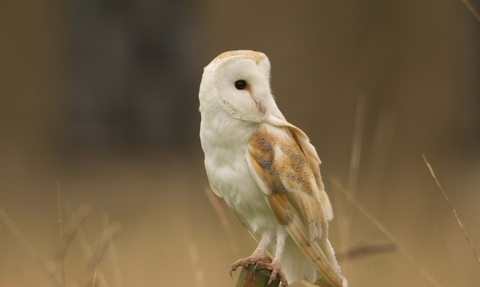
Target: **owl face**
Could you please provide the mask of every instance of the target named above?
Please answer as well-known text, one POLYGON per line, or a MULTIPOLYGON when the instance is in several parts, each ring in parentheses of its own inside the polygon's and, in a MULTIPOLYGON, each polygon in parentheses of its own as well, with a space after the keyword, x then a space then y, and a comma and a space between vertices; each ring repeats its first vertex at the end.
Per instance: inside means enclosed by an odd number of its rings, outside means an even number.
POLYGON ((270 91, 269 79, 270 75, 270 64, 268 58, 262 53, 251 51, 232 51, 223 53, 216 58, 205 68, 200 88, 200 110, 202 114, 212 112, 216 112, 215 109, 221 108, 235 118, 249 122, 262 122, 268 117, 275 105, 273 98, 270 91))

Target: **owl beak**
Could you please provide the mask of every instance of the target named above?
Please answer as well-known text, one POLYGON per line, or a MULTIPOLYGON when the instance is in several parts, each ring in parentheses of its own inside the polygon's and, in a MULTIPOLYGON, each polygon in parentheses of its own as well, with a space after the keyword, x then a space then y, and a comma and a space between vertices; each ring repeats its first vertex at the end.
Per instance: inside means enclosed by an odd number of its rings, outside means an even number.
POLYGON ((263 114, 261 115, 265 115, 266 111, 266 108, 264 104, 263 104, 257 99, 256 98, 253 93, 252 88, 248 83, 246 89, 247 90, 254 101, 258 110, 263 114))
POLYGON ((263 114, 261 115, 265 115, 266 111, 266 107, 261 103, 257 100, 255 100, 256 105, 258 110, 263 114))

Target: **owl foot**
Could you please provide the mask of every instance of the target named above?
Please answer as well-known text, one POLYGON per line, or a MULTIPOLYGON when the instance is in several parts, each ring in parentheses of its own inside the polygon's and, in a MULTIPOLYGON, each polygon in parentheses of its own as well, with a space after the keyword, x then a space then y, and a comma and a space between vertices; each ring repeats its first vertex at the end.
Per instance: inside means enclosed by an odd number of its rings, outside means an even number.
POLYGON ((277 274, 280 278, 281 284, 283 287, 287 287, 288 285, 285 275, 282 269, 281 270, 280 262, 271 262, 273 263, 267 262, 258 262, 255 266, 254 270, 259 269, 264 269, 272 271, 270 278, 268 282, 267 286, 271 284, 271 282, 273 282, 277 276, 277 274))
POLYGON ((258 256, 252 255, 252 256, 242 259, 239 260, 233 263, 230 268, 230 276, 233 278, 232 272, 235 271, 238 267, 242 266, 247 269, 249 265, 253 265, 257 266, 259 263, 268 264, 272 262, 270 258, 263 256, 258 256))

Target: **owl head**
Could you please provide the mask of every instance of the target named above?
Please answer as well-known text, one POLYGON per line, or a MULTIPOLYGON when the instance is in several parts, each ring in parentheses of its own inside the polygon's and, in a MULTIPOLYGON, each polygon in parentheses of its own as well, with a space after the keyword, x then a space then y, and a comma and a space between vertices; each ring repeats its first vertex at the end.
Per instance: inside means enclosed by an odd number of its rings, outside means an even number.
POLYGON ((210 113, 217 113, 219 109, 228 113, 233 117, 237 119, 249 122, 263 122, 277 108, 270 90, 269 77, 270 79, 270 63, 265 54, 258 52, 243 50, 222 53, 213 60, 209 65, 205 67, 200 87, 199 100, 200 98, 200 110, 203 115, 210 113))

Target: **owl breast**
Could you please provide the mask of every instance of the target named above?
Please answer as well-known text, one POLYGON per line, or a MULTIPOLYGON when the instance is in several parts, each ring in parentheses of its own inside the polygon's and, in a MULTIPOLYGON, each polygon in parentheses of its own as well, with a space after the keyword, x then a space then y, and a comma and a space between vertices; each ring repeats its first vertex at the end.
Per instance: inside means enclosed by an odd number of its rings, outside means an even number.
POLYGON ((252 124, 237 120, 232 121, 231 117, 225 120, 221 115, 213 121, 202 121, 200 135, 205 156, 205 165, 210 182, 218 192, 224 199, 227 204, 241 220, 244 226, 254 233, 260 233, 267 230, 275 230, 279 224, 267 203, 265 194, 259 187, 252 175, 245 156, 247 144, 257 129, 259 125, 252 124))

